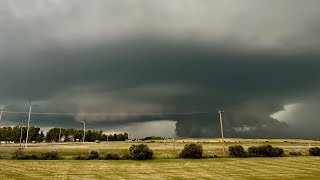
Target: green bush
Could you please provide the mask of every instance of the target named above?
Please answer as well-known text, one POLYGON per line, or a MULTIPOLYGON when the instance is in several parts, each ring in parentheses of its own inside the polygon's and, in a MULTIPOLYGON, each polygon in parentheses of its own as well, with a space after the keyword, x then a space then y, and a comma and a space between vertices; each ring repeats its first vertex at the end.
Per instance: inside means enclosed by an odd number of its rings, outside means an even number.
POLYGON ((23 152, 22 149, 19 149, 15 151, 12 157, 13 159, 24 160, 37 160, 41 159, 41 156, 39 154, 35 154, 29 153, 28 154, 23 152))
POLYGON ((120 157, 118 153, 107 153, 104 157, 103 159, 108 160, 120 160, 120 157))
POLYGON ((88 158, 91 159, 99 159, 100 154, 99 153, 97 150, 93 150, 93 149, 89 151, 89 155, 88 158))
POLYGON ((79 160, 89 160, 89 156, 87 155, 77 155, 72 157, 74 158, 72 159, 79 160))
POLYGON ((58 160, 60 158, 57 152, 52 151, 50 152, 46 152, 41 154, 41 159, 44 160, 58 160))
POLYGON ((310 156, 320 156, 320 148, 318 147, 311 147, 313 148, 309 148, 309 152, 310 156))
POLYGON ((136 160, 140 160, 151 159, 153 155, 153 151, 150 149, 149 148, 147 145, 143 144, 138 144, 140 145, 133 145, 129 148, 129 152, 132 159, 136 160))
POLYGON ((120 158, 120 159, 124 160, 128 160, 132 159, 130 153, 128 152, 124 152, 124 154, 123 152, 120 158))
POLYGON ((179 157, 182 158, 186 158, 197 159, 202 158, 203 150, 202 145, 197 143, 189 143, 191 144, 186 144, 182 150, 179 154, 179 157))
POLYGON ((272 155, 268 157, 279 157, 283 156, 284 152, 284 150, 283 149, 278 147, 274 147, 272 150, 272 153, 269 155, 272 155))
POLYGON ((34 153, 28 154, 22 153, 24 154, 22 154, 15 159, 22 160, 41 160, 41 155, 37 154, 32 154, 34 153))
POLYGON ((37 153, 24 153, 21 149, 17 149, 19 150, 15 151, 12 157, 13 159, 24 160, 55 160, 60 159, 60 158, 57 152, 53 152, 37 153))
POLYGON ((289 155, 292 156, 301 156, 303 154, 300 152, 289 152, 289 155))
POLYGON ((256 146, 250 147, 248 148, 248 152, 249 156, 254 157, 278 157, 283 155, 284 154, 284 150, 282 148, 274 147, 270 146, 272 145, 261 145, 263 146, 259 146, 255 147, 256 146))
POLYGON ((230 146, 229 149, 229 153, 231 157, 246 157, 248 156, 247 153, 241 145, 236 145, 234 146, 230 146))

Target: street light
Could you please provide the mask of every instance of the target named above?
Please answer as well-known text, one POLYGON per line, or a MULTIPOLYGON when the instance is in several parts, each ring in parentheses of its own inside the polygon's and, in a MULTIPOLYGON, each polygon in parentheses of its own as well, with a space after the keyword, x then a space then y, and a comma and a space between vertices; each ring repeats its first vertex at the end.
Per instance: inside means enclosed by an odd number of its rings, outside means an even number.
POLYGON ((83 131, 84 131, 83 138, 83 145, 85 141, 85 122, 83 121, 79 121, 82 122, 84 126, 83 131))
POLYGON ((29 111, 28 124, 27 128, 26 141, 26 146, 27 148, 28 139, 28 135, 30 122, 31 114, 31 108, 32 108, 31 104, 31 100, 29 97, 30 108, 29 106, 29 111))

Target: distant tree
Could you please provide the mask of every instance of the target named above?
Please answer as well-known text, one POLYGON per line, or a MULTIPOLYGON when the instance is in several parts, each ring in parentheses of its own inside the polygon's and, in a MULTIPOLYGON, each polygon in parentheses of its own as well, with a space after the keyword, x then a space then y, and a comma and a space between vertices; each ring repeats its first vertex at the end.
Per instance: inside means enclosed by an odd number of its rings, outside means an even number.
POLYGON ((43 133, 43 131, 41 131, 37 138, 37 142, 43 142, 45 137, 43 133))

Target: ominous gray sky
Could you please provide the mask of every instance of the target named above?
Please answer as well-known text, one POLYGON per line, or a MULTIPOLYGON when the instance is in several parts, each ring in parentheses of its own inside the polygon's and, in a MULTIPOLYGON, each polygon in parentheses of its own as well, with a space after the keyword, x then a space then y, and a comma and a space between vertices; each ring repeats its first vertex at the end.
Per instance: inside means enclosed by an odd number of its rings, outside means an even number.
MULTIPOLYGON (((217 109, 225 109, 225 131, 227 137, 289 137, 320 138, 320 133, 316 130, 320 125, 318 109, 320 97, 320 20, 320 1, 276 0, 260 1, 250 0, 238 1, 223 0, 219 1, 180 0, 170 1, 150 0, 132 1, 128 0, 90 1, 74 1, 50 0, 18 1, 0 1, 0 105, 9 111, 27 111, 27 95, 33 99, 33 112, 90 113, 119 113, 123 114, 134 113, 142 114, 203 111, 211 113, 188 115, 145 116, 84 116, 32 115, 32 123, 42 127, 81 127, 80 120, 86 120, 89 128, 104 129, 108 131, 137 129, 139 136, 144 136, 140 127, 153 127, 155 134, 165 136, 175 130, 179 137, 211 137, 219 135, 217 109), (166 124, 170 130, 165 130, 166 124)), ((14 124, 27 115, 4 114, 3 124, 14 124)))

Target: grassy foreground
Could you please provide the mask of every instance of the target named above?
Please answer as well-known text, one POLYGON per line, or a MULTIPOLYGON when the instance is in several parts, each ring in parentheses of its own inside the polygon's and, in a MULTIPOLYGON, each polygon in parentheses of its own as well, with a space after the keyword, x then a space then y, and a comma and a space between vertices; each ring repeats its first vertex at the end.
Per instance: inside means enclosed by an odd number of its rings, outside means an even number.
POLYGON ((160 159, 145 161, 122 160, 118 161, 94 160, 85 161, 67 160, 38 161, 28 160, 0 160, 0 179, 320 179, 320 157, 315 157, 301 156, 299 157, 263 158, 222 158, 194 160, 176 159, 160 159))

